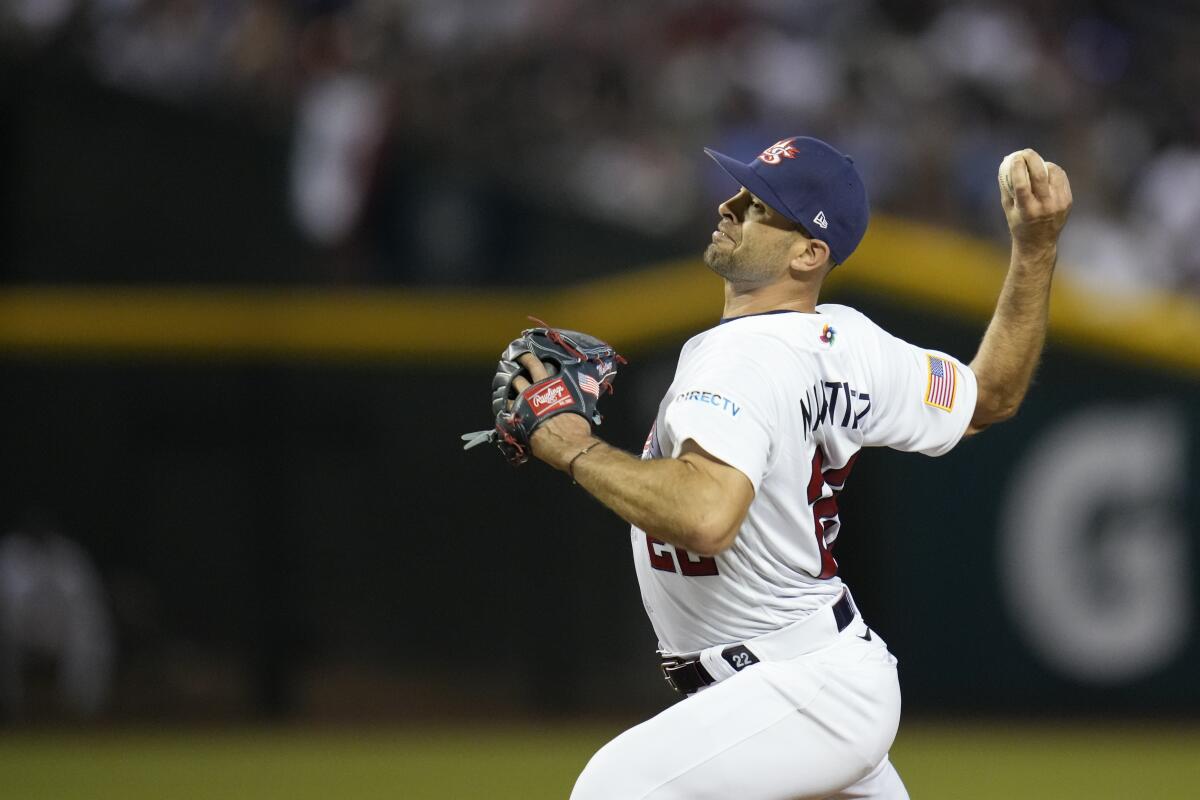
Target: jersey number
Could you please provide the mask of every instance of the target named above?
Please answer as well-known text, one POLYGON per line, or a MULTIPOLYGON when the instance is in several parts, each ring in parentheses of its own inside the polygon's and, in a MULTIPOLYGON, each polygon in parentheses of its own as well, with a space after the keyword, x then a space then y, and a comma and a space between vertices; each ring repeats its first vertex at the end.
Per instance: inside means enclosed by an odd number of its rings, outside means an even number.
POLYGON ((653 568, 661 571, 679 573, 689 577, 719 575, 715 558, 697 556, 685 550, 653 538, 647 535, 646 539, 650 562, 653 568), (678 560, 678 569, 675 567, 678 560))
POLYGON ((824 470, 825 455, 821 449, 817 449, 813 459, 810 480, 807 489, 807 499, 813 511, 815 534, 821 558, 821 571, 818 577, 822 579, 832 578, 837 573, 838 565, 832 554, 831 550, 840 528, 837 494, 842 490, 857 457, 856 452, 842 468, 824 470), (830 496, 825 496, 825 487, 830 488, 830 496))

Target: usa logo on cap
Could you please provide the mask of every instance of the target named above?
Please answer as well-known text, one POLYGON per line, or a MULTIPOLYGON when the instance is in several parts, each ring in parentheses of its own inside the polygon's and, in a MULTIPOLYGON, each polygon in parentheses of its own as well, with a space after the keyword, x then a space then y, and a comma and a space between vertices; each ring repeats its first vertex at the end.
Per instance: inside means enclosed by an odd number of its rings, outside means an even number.
POLYGON ((781 163, 782 158, 794 159, 799 151, 791 144, 798 137, 794 137, 789 139, 781 140, 770 146, 760 154, 759 159, 765 163, 774 165, 781 163))

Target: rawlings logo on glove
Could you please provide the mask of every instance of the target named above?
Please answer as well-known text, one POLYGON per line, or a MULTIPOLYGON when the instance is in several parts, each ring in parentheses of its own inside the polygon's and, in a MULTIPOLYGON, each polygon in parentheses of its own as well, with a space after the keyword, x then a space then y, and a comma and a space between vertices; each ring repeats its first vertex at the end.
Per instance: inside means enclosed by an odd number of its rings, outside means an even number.
POLYGON ((532 387, 526 391, 525 398, 535 416, 540 418, 556 409, 566 408, 574 405, 576 401, 561 378, 554 378, 549 383, 539 384, 540 388, 532 387))
POLYGON ((597 409, 598 398, 606 391, 611 393, 618 365, 627 363, 609 344, 586 334, 552 328, 541 323, 543 327, 527 329, 505 349, 498 364, 493 382, 492 411, 495 416, 494 429, 463 435, 464 450, 486 442, 494 443, 511 464, 518 465, 528 460, 531 436, 540 424, 560 413, 578 413, 597 425, 603 420, 597 409), (532 377, 520 362, 523 356, 539 359, 550 377, 527 386, 532 377))

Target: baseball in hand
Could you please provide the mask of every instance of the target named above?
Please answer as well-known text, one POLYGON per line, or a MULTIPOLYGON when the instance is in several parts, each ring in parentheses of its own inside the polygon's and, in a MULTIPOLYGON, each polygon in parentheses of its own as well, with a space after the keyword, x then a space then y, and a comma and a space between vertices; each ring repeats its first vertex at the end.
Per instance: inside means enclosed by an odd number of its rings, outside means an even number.
MULTIPOLYGON (((1021 157, 1020 152, 1014 152, 1006 156, 1002 161, 999 168, 999 177, 1001 184, 1007 195, 1011 197, 1013 194, 1013 187, 1011 171, 1017 159, 1021 157)), ((1051 162, 1044 162, 1047 176, 1049 176, 1049 166, 1051 162)))

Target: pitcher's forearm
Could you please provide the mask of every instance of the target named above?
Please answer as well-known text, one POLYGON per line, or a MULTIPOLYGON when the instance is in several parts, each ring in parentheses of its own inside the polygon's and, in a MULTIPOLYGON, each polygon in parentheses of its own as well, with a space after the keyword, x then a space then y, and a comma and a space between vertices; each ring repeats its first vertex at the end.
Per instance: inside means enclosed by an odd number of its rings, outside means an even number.
POLYGON ((664 458, 643 460, 612 446, 602 443, 576 460, 572 471, 575 481, 620 517, 654 537, 701 555, 711 555, 726 546, 731 523, 736 534, 736 522, 724 519, 722 498, 716 496, 721 488, 710 481, 703 471, 684 458, 664 458))
POLYGON ((1014 248, 1010 266, 995 311, 971 368, 979 385, 979 402, 972 425, 978 429, 1015 415, 1029 388, 1044 346, 1048 321, 1050 292, 1057 251, 1052 247, 1032 254, 1024 254, 1014 248))

